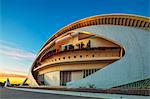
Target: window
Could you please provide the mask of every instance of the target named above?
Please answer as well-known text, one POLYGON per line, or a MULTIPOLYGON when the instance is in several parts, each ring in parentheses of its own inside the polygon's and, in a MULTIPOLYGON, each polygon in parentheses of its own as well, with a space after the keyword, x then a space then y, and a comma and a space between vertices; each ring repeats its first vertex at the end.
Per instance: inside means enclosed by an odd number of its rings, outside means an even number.
POLYGON ((134 23, 137 21, 133 19, 131 22, 133 22, 129 24, 132 24, 130 25, 134 27, 134 23))
POLYGON ((86 77, 85 72, 85 70, 83 70, 83 78, 85 78, 86 77))
POLYGON ((145 22, 141 21, 139 27, 140 27, 143 25, 141 24, 145 22))
POLYGON ((70 59, 70 56, 67 57, 70 59))
POLYGON ((111 24, 113 24, 113 22, 114 18, 111 18, 111 24))
POLYGON ((60 61, 60 58, 59 59, 60 61))
POLYGON ((100 69, 86 69, 88 70, 83 70, 83 78, 84 78, 94 73, 100 69))
POLYGON ((86 74, 85 72, 86 78, 88 75, 88 70, 86 70, 86 74))
POLYGON ((67 45, 69 46, 69 50, 73 50, 74 48, 74 46, 70 44, 71 45, 67 45))
POLYGON ((126 25, 130 26, 130 23, 131 19, 128 19, 128 24, 126 25))
POLYGON ((125 22, 125 18, 122 18, 122 25, 126 25, 124 24, 125 22))
POLYGON ((82 58, 82 55, 80 55, 80 58, 82 58))
POLYGON ((67 50, 67 46, 66 45, 64 50, 66 51, 67 50))
POLYGON ((81 24, 79 22, 78 26, 81 27, 81 24))
POLYGON ((76 58, 76 56, 73 57, 76 58))
POLYGON ((118 20, 118 25, 121 25, 122 23, 122 19, 120 17, 118 20))
POLYGON ((94 57, 94 54, 91 56, 94 57))
POLYGON ((107 18, 105 18, 105 24, 107 24, 107 18))
POLYGON ((65 59, 65 57, 62 58, 65 59))

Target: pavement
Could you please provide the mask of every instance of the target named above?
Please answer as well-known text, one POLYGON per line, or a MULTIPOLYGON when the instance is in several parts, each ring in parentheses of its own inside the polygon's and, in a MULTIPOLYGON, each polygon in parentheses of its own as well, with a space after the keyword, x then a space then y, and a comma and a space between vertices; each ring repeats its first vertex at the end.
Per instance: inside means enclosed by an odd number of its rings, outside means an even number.
POLYGON ((150 96, 144 96, 132 95, 114 94, 98 93, 81 92, 62 91, 54 90, 37 89, 23 88, 21 88, 8 87, 6 88, 0 88, 0 99, 150 99, 150 96))
POLYGON ((4 88, 0 88, 0 99, 97 99, 95 98, 80 97, 76 96, 60 95, 55 94, 45 93, 33 92, 29 91, 17 90, 4 88))

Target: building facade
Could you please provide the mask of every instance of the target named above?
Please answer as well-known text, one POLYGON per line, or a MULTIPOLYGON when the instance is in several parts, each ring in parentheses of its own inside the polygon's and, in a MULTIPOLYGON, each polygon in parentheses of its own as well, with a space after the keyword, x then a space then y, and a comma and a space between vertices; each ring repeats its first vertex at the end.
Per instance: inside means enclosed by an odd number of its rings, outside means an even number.
POLYGON ((132 15, 122 14, 111 14, 105 15, 95 16, 83 19, 70 24, 67 26, 61 29, 52 36, 45 44, 39 52, 39 53, 31 68, 30 77, 31 82, 31 86, 57 86, 78 87, 85 87, 108 88, 120 87, 127 88, 149 88, 150 84, 150 48, 149 44, 150 40, 150 19, 144 17, 132 15))

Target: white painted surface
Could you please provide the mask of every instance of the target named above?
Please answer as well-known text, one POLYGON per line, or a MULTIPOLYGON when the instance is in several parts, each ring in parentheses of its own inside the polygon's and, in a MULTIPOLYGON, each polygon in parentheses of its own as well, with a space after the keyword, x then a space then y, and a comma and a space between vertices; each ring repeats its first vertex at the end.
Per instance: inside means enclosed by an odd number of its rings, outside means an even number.
POLYGON ((60 84, 60 71, 54 71, 56 72, 52 72, 44 74, 44 82, 46 85, 53 86, 59 86, 60 84))
POLYGON ((97 88, 111 88, 117 86, 126 84, 141 80, 145 79, 150 78, 150 63, 149 65, 150 59, 150 31, 140 29, 132 27, 117 26, 107 25, 96 25, 94 26, 90 26, 78 29, 76 30, 80 30, 89 32, 97 35, 102 36, 120 44, 125 48, 125 54, 123 58, 103 68, 95 73, 81 80, 67 83, 68 87, 87 87, 89 83, 90 84, 94 84, 96 87, 97 88))
POLYGON ((83 78, 83 71, 74 71, 72 72, 71 73, 71 81, 74 81, 79 80, 83 78))

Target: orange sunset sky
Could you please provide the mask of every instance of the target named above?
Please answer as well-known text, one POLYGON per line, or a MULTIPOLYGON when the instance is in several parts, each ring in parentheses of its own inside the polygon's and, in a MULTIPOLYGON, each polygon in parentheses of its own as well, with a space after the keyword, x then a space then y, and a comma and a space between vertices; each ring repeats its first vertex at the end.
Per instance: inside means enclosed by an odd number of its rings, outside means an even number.
MULTIPOLYGON (((16 71, 12 72, 9 71, 9 72, 4 71, 6 72, 0 71, 0 82, 4 82, 8 79, 6 78, 9 78, 11 84, 20 84, 27 78, 27 74, 19 72, 16 73, 16 71)), ((29 81, 26 82, 29 83, 29 81)))

